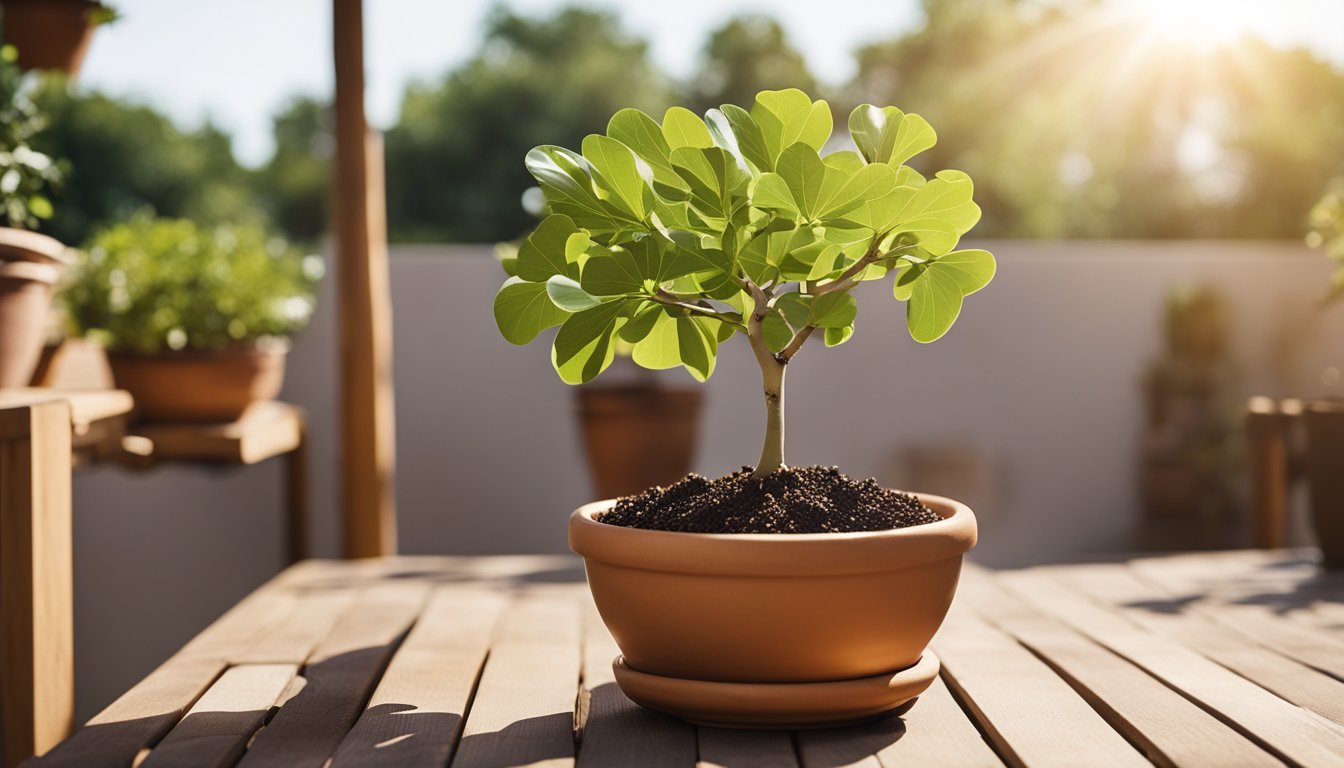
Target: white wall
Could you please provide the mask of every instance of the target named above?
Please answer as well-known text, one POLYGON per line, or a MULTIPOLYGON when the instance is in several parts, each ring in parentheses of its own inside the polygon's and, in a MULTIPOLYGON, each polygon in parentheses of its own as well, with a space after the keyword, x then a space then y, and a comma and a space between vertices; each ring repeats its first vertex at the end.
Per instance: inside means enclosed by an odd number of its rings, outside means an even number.
MULTIPOLYGON (((1330 392, 1319 376, 1328 365, 1344 369, 1344 309, 1312 320, 1330 268, 1322 256, 1293 243, 1150 242, 1050 243, 982 242, 999 256, 999 275, 989 289, 971 298, 952 333, 935 345, 919 346, 904 331, 902 310, 882 284, 862 286, 858 330, 852 342, 835 349, 808 347, 790 368, 788 388, 789 462, 836 464, 853 474, 901 481, 898 458, 904 448, 948 443, 972 448, 992 465, 994 479, 982 497, 980 560, 994 564, 1077 557, 1128 548, 1139 507, 1136 478, 1141 412, 1139 376, 1160 347, 1161 306, 1170 286, 1209 281, 1227 296, 1234 354, 1247 375, 1235 385, 1242 394, 1316 395, 1330 392)), ((569 388, 554 377, 543 341, 518 349, 499 338, 489 308, 502 276, 487 247, 396 247, 393 258, 399 521, 403 553, 563 552, 566 514, 589 497, 569 388)), ((105 467, 82 472, 76 479, 76 662, 81 719, 102 707, 235 601, 281 567, 281 474, 275 463, 240 470, 168 466, 140 476, 105 467)), ((313 325, 295 344, 285 397, 310 409, 313 445, 314 534, 318 555, 338 554, 335 307, 325 300, 313 325)), ((741 339, 724 348, 709 393, 697 470, 718 475, 755 460, 762 417, 756 371, 741 339)), ((670 372, 669 381, 691 381, 684 373, 670 372)))

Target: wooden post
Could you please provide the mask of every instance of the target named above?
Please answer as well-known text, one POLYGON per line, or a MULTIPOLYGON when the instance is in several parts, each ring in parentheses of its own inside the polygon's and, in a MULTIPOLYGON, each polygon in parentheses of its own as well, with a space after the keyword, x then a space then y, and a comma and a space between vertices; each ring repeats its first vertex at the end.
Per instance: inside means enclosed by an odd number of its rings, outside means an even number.
POLYGON ((29 756, 46 752, 70 733, 73 719, 73 606, 71 488, 71 412, 69 403, 57 400, 0 409, 0 678, 3 682, 4 764, 14 767, 29 756))
POLYGON ((336 86, 336 144, 332 220, 335 237, 340 304, 341 362, 342 472, 344 504, 344 550, 347 557, 387 556, 397 551, 393 478, 395 461, 391 345, 391 316, 382 179, 381 143, 370 139, 364 107, 362 0, 332 0, 336 86))
POLYGON ((1289 427, 1290 415, 1284 413, 1276 402, 1266 397, 1252 397, 1248 404, 1246 418, 1252 503, 1252 528, 1253 546, 1264 549, 1276 549, 1285 547, 1290 474, 1289 427))

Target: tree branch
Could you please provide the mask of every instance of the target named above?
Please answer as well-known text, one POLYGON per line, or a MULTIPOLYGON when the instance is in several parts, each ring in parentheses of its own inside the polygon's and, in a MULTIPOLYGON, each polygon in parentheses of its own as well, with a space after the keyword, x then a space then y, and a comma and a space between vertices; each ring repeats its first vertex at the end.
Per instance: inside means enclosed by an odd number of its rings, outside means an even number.
POLYGON ((698 314, 716 319, 739 328, 745 331, 747 329, 740 314, 733 312, 722 312, 709 307, 680 300, 676 296, 660 289, 656 294, 648 297, 652 300, 665 306, 676 307, 698 314))
POLYGON ((806 342, 811 335, 817 328, 817 326, 808 324, 798 330, 785 348, 778 353, 775 357, 779 362, 786 364, 792 359, 806 342))

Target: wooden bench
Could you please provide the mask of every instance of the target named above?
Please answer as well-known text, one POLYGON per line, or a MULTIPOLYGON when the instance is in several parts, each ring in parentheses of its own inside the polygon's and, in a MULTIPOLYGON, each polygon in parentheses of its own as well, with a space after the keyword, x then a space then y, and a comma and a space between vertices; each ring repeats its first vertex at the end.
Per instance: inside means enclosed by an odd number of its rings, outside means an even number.
POLYGON ((309 561, 293 566, 238 605, 34 766, 445 766, 827 766, 1113 766, 1344 765, 1344 575, 1321 576, 1309 552, 1232 552, 993 572, 968 565, 956 604, 933 646, 945 664, 940 678, 907 714, 853 728, 792 732, 700 728, 639 708, 616 689, 609 664, 617 651, 586 594, 578 561, 567 557, 397 558, 339 562, 309 561))

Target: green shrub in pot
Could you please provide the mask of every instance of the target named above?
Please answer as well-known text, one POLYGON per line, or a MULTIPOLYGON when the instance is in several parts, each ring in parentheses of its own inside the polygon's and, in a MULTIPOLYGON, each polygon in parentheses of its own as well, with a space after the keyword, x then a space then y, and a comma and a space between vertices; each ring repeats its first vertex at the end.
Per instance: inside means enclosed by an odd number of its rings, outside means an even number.
POLYGON ((72 331, 106 346, 118 385, 130 389, 145 417, 167 420, 213 421, 234 419, 253 401, 275 397, 280 385, 287 338, 307 325, 314 308, 314 287, 322 272, 321 259, 304 254, 253 221, 206 229, 189 220, 156 218, 143 212, 128 221, 99 232, 86 244, 74 277, 63 293, 72 331))

